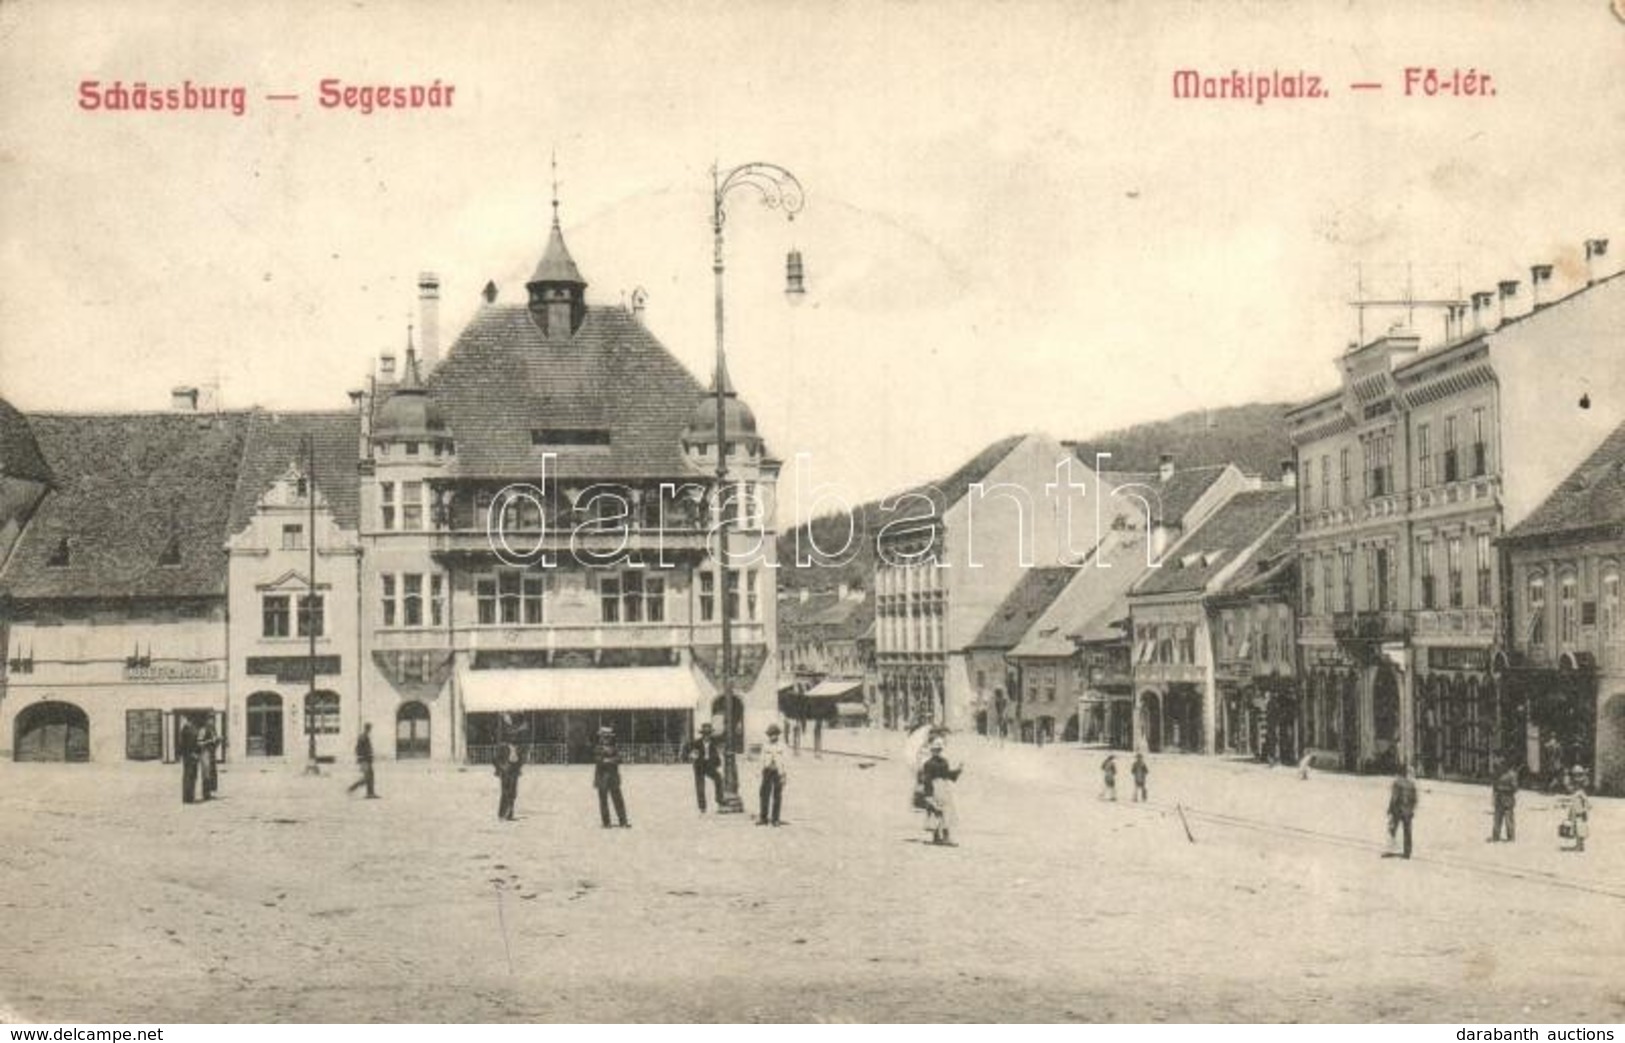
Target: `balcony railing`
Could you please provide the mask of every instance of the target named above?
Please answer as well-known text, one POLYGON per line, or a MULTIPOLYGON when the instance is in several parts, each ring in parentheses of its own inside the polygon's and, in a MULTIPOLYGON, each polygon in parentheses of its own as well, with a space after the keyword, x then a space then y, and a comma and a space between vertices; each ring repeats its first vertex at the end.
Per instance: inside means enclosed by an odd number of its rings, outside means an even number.
POLYGON ((1410 495, 1410 508, 1415 512, 1461 504, 1480 503, 1492 507, 1499 499, 1500 481, 1493 473, 1462 477, 1458 480, 1420 488, 1410 495))
POLYGON ((1405 612, 1385 610, 1339 613, 1333 616, 1333 635, 1340 641, 1366 642, 1379 641, 1403 641, 1410 634, 1405 612))
POLYGON ((1411 613, 1412 631, 1418 637, 1450 636, 1455 637, 1495 638, 1499 631, 1499 612, 1492 608, 1478 607, 1474 608, 1419 610, 1411 613))
POLYGON ((496 557, 500 548, 505 555, 527 561, 541 553, 559 560, 569 560, 574 554, 593 555, 607 561, 621 551, 660 552, 689 555, 707 552, 715 543, 710 532, 695 528, 634 528, 610 532, 591 532, 563 529, 505 531, 501 540, 484 529, 438 530, 429 532, 431 553, 496 557))
POLYGON ((1318 640, 1331 641, 1336 637, 1333 625, 1333 618, 1329 616, 1300 616, 1297 621, 1298 635, 1301 640, 1318 640))

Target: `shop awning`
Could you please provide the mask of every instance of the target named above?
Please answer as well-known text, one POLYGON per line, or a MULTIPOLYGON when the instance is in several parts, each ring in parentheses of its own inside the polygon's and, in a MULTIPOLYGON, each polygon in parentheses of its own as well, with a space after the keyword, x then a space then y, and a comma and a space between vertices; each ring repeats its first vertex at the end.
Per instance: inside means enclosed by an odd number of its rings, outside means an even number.
POLYGON ((803 695, 808 698, 833 700, 838 701, 844 697, 854 695, 861 699, 863 684, 862 680, 825 680, 812 687, 803 695))
POLYGON ((566 710, 588 711, 645 710, 696 710, 702 703, 702 694, 688 666, 642 668, 460 669, 458 677, 465 712, 502 712, 566 710))
POLYGON ((868 707, 861 703, 839 703, 836 708, 838 717, 867 717, 869 712, 868 707))

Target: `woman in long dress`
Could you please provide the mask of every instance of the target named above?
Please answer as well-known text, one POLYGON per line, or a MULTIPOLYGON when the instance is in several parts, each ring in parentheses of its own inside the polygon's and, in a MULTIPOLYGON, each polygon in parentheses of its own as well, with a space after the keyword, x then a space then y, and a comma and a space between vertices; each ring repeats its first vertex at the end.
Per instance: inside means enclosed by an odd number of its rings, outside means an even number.
POLYGON ((951 834, 958 822, 953 790, 963 770, 962 766, 950 768, 943 751, 946 743, 939 736, 930 742, 930 756, 921 769, 927 815, 927 826, 932 832, 934 844, 952 844, 951 834))

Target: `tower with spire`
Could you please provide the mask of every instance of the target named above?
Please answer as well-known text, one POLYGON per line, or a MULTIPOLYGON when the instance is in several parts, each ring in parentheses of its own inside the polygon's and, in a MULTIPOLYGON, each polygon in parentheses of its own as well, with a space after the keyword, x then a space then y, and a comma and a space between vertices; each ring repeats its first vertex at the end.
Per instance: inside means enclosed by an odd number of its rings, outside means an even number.
POLYGON ((532 319, 548 339, 569 339, 579 329, 586 315, 585 289, 587 285, 569 252, 563 237, 559 217, 558 187, 555 161, 552 200, 552 220, 547 246, 527 286, 529 297, 528 305, 532 319))

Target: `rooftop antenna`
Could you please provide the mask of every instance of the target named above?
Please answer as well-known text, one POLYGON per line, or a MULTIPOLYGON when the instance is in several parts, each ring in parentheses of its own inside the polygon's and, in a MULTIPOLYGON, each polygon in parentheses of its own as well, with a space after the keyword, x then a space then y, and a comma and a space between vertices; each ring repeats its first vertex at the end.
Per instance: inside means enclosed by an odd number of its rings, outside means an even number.
POLYGON ((1427 298, 1417 298, 1414 286, 1414 265, 1409 261, 1406 265, 1406 283, 1404 295, 1400 298, 1366 297, 1363 282, 1363 265, 1356 261, 1357 281, 1356 298, 1348 303, 1357 310, 1359 337, 1356 347, 1365 345, 1365 312, 1367 308, 1377 307, 1388 308, 1404 308, 1406 312, 1406 326, 1413 325, 1415 308, 1434 308, 1443 310, 1447 317, 1454 313, 1465 313, 1465 303, 1460 297, 1459 288, 1455 297, 1427 298))

